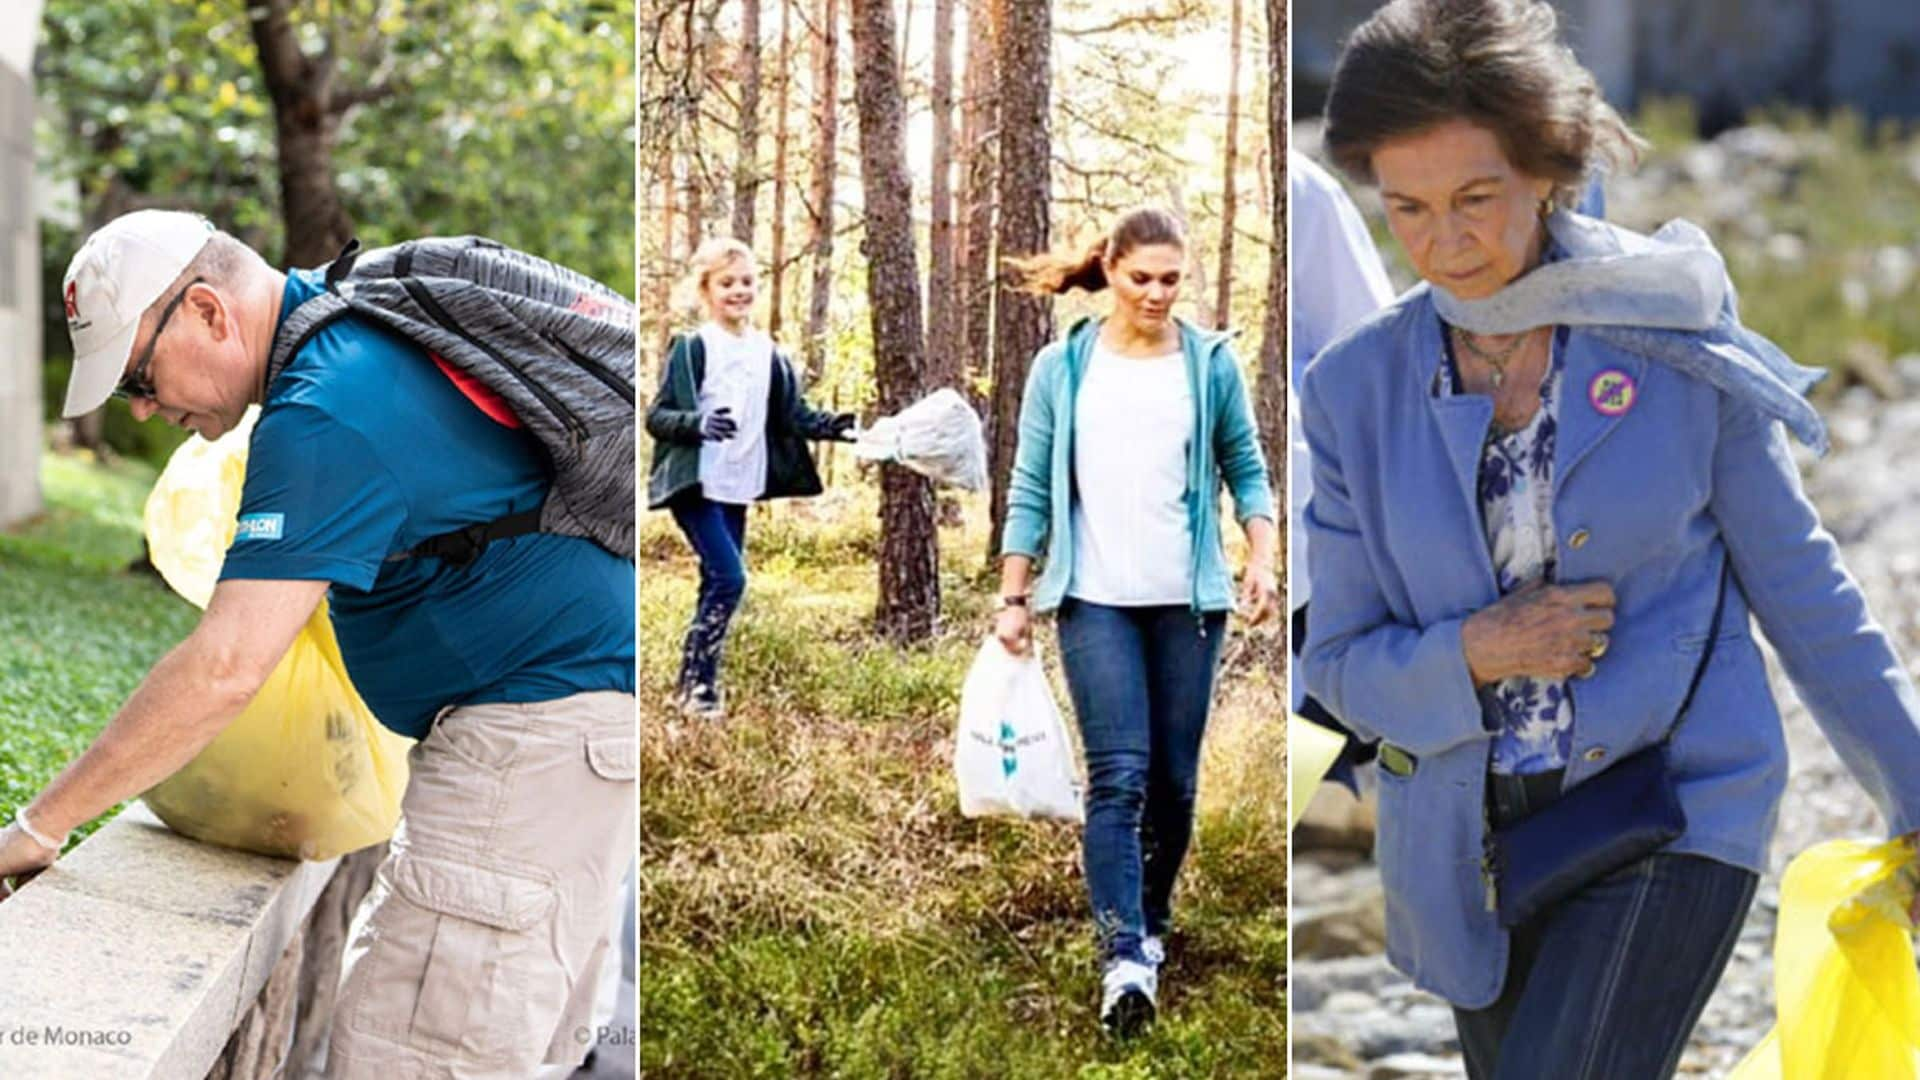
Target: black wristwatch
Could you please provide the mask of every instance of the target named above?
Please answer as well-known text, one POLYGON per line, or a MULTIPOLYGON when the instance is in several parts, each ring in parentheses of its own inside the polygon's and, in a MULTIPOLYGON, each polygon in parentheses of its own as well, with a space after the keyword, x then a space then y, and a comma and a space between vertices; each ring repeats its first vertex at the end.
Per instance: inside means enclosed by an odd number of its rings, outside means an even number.
POLYGON ((1014 595, 1002 595, 997 598, 996 611, 1003 610, 1012 607, 1028 608, 1029 597, 1023 593, 1014 595))

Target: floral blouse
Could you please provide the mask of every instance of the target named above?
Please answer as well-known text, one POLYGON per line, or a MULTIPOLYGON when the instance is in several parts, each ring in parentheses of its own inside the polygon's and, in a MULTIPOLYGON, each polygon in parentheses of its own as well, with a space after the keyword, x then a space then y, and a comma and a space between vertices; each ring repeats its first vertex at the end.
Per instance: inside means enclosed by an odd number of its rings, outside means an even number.
MULTIPOLYGON (((1557 542, 1552 516, 1554 485, 1552 479, 1565 331, 1558 331, 1552 341, 1549 372, 1541 387, 1541 405, 1524 429, 1504 434, 1490 430, 1483 449, 1478 476, 1478 501, 1497 582, 1503 597, 1535 581, 1555 579, 1557 542)), ((1479 688, 1484 723, 1495 734, 1491 771, 1497 774, 1527 774, 1563 768, 1569 759, 1574 709, 1565 682, 1518 676, 1479 688)), ((1458 394, 1457 371, 1450 355, 1435 379, 1435 396, 1458 394)))

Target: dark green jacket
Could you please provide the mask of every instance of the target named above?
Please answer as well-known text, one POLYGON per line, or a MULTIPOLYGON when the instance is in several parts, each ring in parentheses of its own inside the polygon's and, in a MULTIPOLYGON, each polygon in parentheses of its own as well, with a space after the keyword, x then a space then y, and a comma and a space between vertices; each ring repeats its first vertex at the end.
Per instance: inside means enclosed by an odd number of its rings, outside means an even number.
MULTIPOLYGON (((674 336, 659 388, 646 416, 646 430, 654 441, 648 491, 648 509, 659 509, 676 495, 699 483, 700 426, 699 389, 705 374, 705 345, 697 332, 674 336)), ((763 499, 816 496, 824 490, 805 440, 833 439, 834 414, 810 409, 802 397, 799 382, 789 358, 776 347, 770 381, 767 429, 768 463, 763 499)))

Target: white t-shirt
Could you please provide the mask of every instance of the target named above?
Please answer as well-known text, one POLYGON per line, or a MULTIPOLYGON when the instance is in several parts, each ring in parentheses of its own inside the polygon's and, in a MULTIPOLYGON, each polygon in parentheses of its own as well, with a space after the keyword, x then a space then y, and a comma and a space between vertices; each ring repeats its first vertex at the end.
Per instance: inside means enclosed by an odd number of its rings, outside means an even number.
POLYGON ((1121 356, 1096 342, 1075 401, 1073 462, 1076 496, 1073 511, 1073 570, 1067 594, 1088 602, 1117 606, 1187 605, 1192 601, 1192 543, 1185 497, 1189 456, 1195 429, 1194 405, 1182 352, 1147 358, 1121 356))
POLYGON ((728 440, 703 442, 700 449, 699 476, 705 498, 716 502, 744 505, 753 503, 764 492, 768 461, 766 433, 773 346, 770 337, 755 328, 737 336, 711 321, 698 330, 705 345, 705 368, 698 403, 703 416, 725 406, 738 427, 735 435, 728 440))

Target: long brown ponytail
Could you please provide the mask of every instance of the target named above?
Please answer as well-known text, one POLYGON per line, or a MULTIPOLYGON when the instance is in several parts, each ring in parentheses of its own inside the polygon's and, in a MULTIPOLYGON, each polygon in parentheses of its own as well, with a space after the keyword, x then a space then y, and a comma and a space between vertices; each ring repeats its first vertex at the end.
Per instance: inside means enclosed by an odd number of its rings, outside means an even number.
POLYGON ((1185 226, 1172 212, 1153 207, 1139 207, 1125 213, 1115 223, 1107 235, 1079 252, 1045 252, 1025 257, 1009 257, 1003 262, 1015 272, 1019 289, 1040 294, 1059 294, 1075 288, 1097 293, 1107 287, 1106 267, 1115 263, 1138 247, 1165 244, 1186 249, 1185 226))

